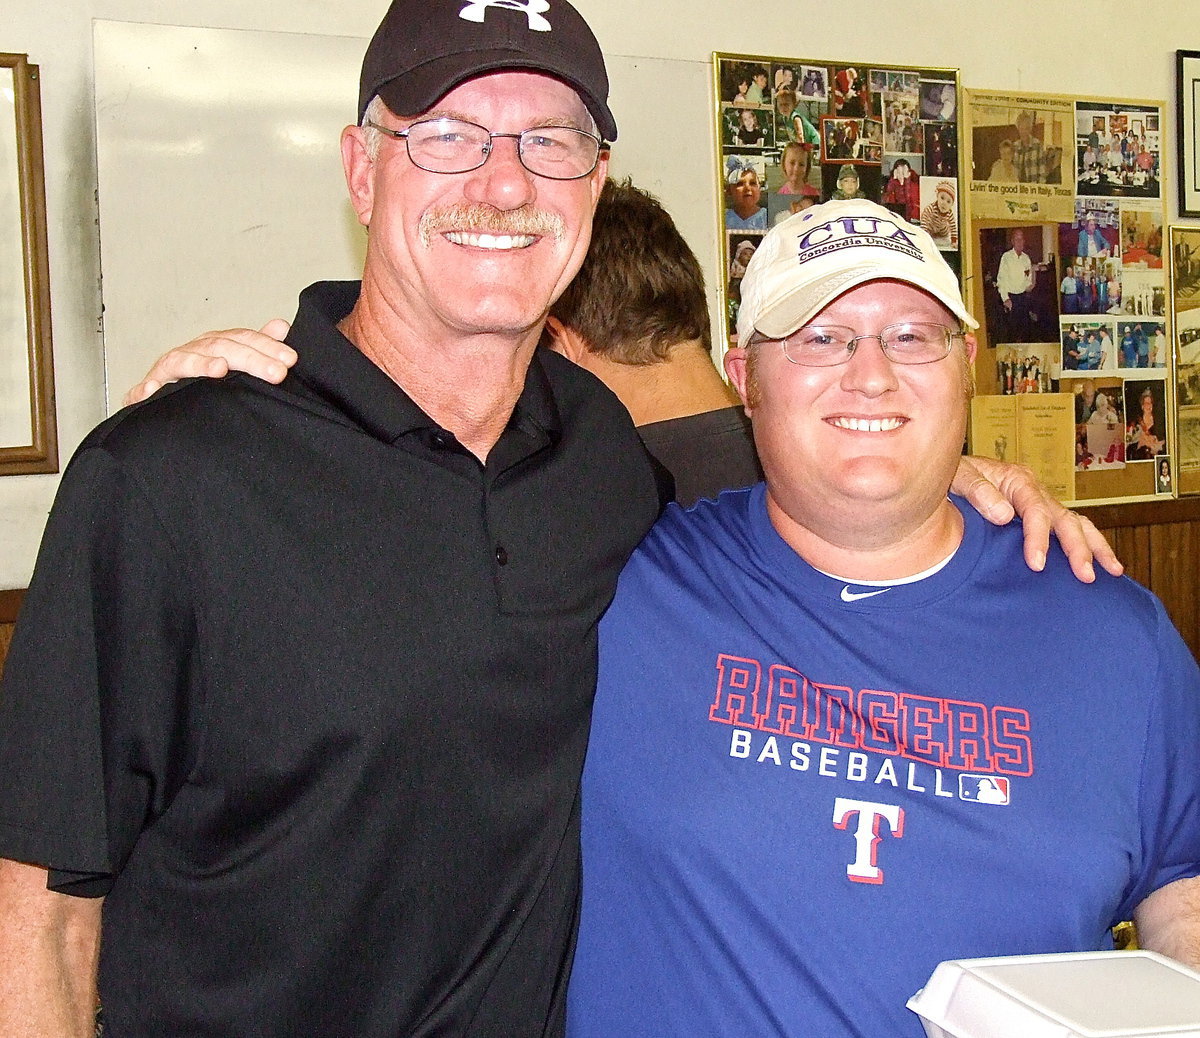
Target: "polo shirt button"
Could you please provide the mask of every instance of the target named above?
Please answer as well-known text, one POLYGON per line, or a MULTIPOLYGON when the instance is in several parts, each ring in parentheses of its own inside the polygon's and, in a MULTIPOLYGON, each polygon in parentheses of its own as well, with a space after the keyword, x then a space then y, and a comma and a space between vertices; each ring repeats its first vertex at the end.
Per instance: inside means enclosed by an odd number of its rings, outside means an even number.
POLYGON ((498 565, 505 566, 508 561, 508 555, 506 549, 501 545, 497 545, 495 551, 495 557, 498 565))
POLYGON ((435 446, 441 449, 447 448, 449 440, 446 434, 441 431, 436 431, 432 437, 432 441, 435 446))

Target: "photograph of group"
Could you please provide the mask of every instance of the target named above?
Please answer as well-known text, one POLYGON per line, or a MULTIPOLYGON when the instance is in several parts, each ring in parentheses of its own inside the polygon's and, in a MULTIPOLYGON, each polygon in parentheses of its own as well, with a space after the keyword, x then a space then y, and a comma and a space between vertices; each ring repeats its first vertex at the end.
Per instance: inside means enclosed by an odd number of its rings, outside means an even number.
POLYGON ((768 227, 820 201, 866 196, 930 232, 953 267, 960 271, 961 201, 959 183, 959 117, 961 104, 957 70, 719 53, 714 60, 714 86, 722 215, 725 301, 729 336, 734 334, 740 295, 740 279, 768 227))
MULTIPOLYGON (((1152 102, 971 91, 964 91, 965 138, 970 141, 967 195, 973 309, 979 321, 978 395, 1055 394, 1062 420, 1047 421, 1038 448, 1074 470, 1067 496, 1079 503, 1173 494, 1180 452, 1175 442, 1173 372, 1162 188, 1162 104, 1152 102)), ((988 411, 987 442, 971 448, 993 454, 998 438, 1009 448, 1021 438, 996 436, 997 415, 1010 415, 1014 424, 1023 410, 975 404, 988 411)))

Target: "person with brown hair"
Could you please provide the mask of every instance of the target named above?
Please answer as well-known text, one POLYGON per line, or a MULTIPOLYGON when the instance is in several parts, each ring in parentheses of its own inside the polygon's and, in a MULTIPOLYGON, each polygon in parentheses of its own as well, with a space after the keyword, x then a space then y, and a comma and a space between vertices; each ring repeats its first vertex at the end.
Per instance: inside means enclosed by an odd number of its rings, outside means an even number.
POLYGON ((594 219, 592 244, 579 273, 552 307, 547 322, 548 345, 599 377, 627 407, 649 451, 675 476, 676 499, 685 505, 728 488, 751 485, 761 477, 747 421, 739 402, 712 362, 710 325, 703 276, 698 260, 659 201, 630 183, 610 180, 604 186, 594 219))

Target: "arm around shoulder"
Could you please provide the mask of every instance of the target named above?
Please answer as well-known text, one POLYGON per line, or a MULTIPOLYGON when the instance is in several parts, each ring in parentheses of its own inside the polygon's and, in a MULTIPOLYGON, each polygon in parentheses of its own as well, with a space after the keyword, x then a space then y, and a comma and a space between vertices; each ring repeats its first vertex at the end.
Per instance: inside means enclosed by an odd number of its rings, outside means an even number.
POLYGON ((96 983, 102 899, 79 898, 46 889, 47 869, 0 858, 0 1034, 10 1038, 89 1038, 93 1033, 97 995, 96 983))

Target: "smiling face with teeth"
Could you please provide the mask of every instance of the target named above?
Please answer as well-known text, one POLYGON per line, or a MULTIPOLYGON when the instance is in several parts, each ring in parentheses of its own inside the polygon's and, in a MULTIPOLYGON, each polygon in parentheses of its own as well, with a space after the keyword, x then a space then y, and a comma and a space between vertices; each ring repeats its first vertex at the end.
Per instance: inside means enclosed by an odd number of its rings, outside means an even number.
MULTIPOLYGON (((729 351, 725 365, 753 420, 755 441, 768 483, 768 512, 781 535, 811 561, 813 543, 856 551, 875 551, 957 518, 948 514, 945 496, 961 453, 969 395, 969 352, 958 339, 946 360, 920 365, 898 365, 887 359, 876 340, 863 339, 845 365, 833 367, 805 367, 789 362, 776 340, 729 351)), ((844 326, 861 335, 876 335, 887 325, 902 322, 932 322, 957 330, 958 320, 942 303, 914 285, 882 279, 851 288, 806 322, 844 326)))
MULTIPOLYGON (((556 181, 532 174, 520 164, 513 139, 497 139, 486 162, 476 170, 455 174, 430 173, 413 165, 402 140, 384 139, 372 160, 362 127, 350 127, 343 133, 343 154, 352 201, 361 222, 370 228, 362 294, 403 329, 415 347, 426 348, 467 336, 498 336, 526 343, 535 341, 549 306, 572 279, 586 253, 593 210, 607 171, 606 153, 590 176, 574 181, 556 181)), ((498 133, 515 133, 542 125, 565 125, 592 132, 594 124, 578 94, 569 85, 541 73, 504 71, 469 79, 446 94, 430 111, 403 118, 387 112, 384 124, 401 130, 421 119, 448 116, 471 121, 498 133)))

